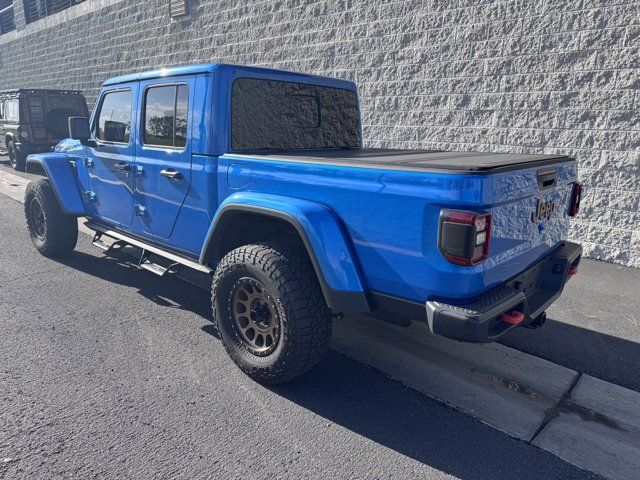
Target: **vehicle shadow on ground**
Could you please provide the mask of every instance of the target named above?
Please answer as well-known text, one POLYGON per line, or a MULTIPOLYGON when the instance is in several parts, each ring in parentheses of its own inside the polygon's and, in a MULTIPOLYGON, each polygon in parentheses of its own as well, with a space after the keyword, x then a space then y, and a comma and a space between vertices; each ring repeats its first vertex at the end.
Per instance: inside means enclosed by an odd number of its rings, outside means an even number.
POLYGON ((640 392, 640 344, 634 342, 562 322, 548 317, 544 327, 535 330, 525 329, 515 329, 500 340, 502 344, 551 361, 586 374, 635 390, 640 392))
MULTIPOLYGON (((338 425, 419 462, 460 478, 473 479, 553 478, 585 478, 586 474, 577 470, 548 453, 505 435, 388 378, 383 374, 332 351, 312 371, 284 386, 272 387, 271 391, 338 425), (533 460, 536 470, 530 470, 533 460)), ((73 255, 60 261, 69 267, 110 282, 115 282, 137 289, 142 296, 158 304, 189 311, 207 320, 211 321, 210 293, 175 277, 163 278, 157 277, 130 264, 130 258, 99 257, 76 250, 73 255)), ((217 328, 211 323, 201 328, 203 332, 218 338, 217 328)), ((568 339, 576 333, 562 332, 568 339)), ((358 459, 358 453, 353 451, 353 458, 358 459)), ((577 329, 569 325, 563 326, 568 329, 577 329)))
POLYGON ((206 290, 174 277, 160 277, 146 271, 142 270, 132 263, 135 259, 123 252, 118 252, 113 256, 107 256, 99 257, 76 250, 71 256, 56 260, 73 269, 110 282, 114 282, 136 289, 140 295, 161 306, 189 311, 207 320, 211 320, 211 309, 210 298, 206 290))

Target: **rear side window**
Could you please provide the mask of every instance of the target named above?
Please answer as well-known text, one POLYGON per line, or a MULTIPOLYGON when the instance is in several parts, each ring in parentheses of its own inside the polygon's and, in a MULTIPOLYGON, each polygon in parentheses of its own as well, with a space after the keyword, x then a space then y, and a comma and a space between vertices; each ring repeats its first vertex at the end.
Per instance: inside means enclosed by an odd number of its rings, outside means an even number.
POLYGON ((354 148, 360 145, 358 102, 355 92, 349 90, 290 82, 248 78, 241 78, 234 81, 232 89, 232 149, 239 151, 308 149, 341 148, 354 148))
POLYGON ((147 90, 145 95, 144 118, 144 145, 159 146, 171 148, 184 148, 186 145, 189 91, 187 85, 169 85, 152 87, 147 90))
POLYGON ((15 99, 5 101, 4 106, 4 119, 14 121, 19 121, 19 100, 15 99))
POLYGON ((130 90, 126 90, 107 93, 103 98, 102 104, 98 116, 96 136, 98 139, 104 142, 128 144, 130 139, 132 100, 132 94, 130 90))
POLYGON ((43 101, 42 97, 36 96, 27 96, 27 102, 29 113, 29 120, 34 123, 44 123, 44 110, 43 101))

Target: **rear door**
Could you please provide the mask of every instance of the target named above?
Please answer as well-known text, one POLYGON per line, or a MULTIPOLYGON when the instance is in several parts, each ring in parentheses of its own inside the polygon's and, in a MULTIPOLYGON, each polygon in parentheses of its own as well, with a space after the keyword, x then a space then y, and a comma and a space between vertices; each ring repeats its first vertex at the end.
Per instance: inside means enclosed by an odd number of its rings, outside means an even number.
POLYGON ((150 80, 140 84, 139 102, 140 106, 140 131, 137 139, 136 156, 135 199, 142 229, 145 233, 162 238, 168 238, 171 234, 179 212, 188 192, 191 182, 191 101, 194 89, 194 77, 178 77, 173 79, 150 80))
POLYGON ((45 109, 44 114, 44 124, 48 141, 55 143, 63 139, 68 137, 68 118, 72 116, 87 116, 86 104, 84 100, 80 95, 74 94, 48 94, 43 96, 45 109))
POLYGON ((87 148, 87 159, 85 160, 89 174, 89 185, 91 190, 87 194, 95 210, 95 215, 106 221, 127 227, 132 224, 134 212, 134 184, 135 130, 130 127, 136 123, 135 118, 138 84, 128 84, 124 86, 119 85, 103 90, 99 100, 99 106, 92 120, 93 137, 97 146, 87 148))
POLYGON ((42 95, 29 94, 24 97, 24 101, 26 105, 26 122, 28 122, 28 126, 24 125, 23 128, 30 130, 30 141, 33 143, 44 143, 48 141, 48 139, 45 122, 45 102, 42 95))

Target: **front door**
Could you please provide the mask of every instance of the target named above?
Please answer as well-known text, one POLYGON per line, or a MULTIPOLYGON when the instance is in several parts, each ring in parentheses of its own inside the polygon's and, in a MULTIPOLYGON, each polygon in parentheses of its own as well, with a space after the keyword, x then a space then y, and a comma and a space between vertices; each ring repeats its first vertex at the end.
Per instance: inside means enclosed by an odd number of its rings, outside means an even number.
POLYGON ((96 143, 96 147, 88 147, 85 162, 89 175, 89 187, 88 198, 94 207, 96 216, 105 221, 126 227, 131 226, 134 214, 135 130, 130 127, 135 124, 136 101, 138 88, 136 83, 128 86, 104 90, 99 100, 99 107, 93 119, 93 136, 96 143))
POLYGON ((190 125, 189 116, 192 110, 190 101, 194 87, 193 77, 179 77, 144 82, 140 84, 139 102, 141 106, 140 133, 137 137, 135 191, 136 206, 140 216, 140 226, 145 233, 161 238, 170 238, 175 223, 191 184, 191 158, 190 125))

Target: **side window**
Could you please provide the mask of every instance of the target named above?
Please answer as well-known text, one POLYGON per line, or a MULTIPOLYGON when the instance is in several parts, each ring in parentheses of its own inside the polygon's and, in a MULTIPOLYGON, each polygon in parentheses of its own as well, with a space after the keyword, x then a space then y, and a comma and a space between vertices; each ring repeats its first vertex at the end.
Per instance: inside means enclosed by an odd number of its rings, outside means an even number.
POLYGON ((104 96, 99 114, 98 113, 96 136, 99 140, 106 142, 128 144, 130 139, 132 100, 132 92, 129 90, 108 93, 104 96))
POLYGON ((28 113, 29 117, 29 121, 35 123, 44 123, 45 119, 43 101, 42 97, 36 96, 27 97, 28 113))
POLYGON ((144 130, 143 141, 144 145, 178 148, 184 148, 186 145, 189 91, 187 85, 170 85, 149 88, 145 93, 144 112, 144 130))
POLYGON ((4 109, 4 102, 2 101, 0 101, 0 119, 3 119, 4 117, 4 113, 3 115, 4 109))
POLYGON ((5 101, 4 106, 4 115, 7 120, 15 121, 19 121, 19 102, 17 99, 5 101))

